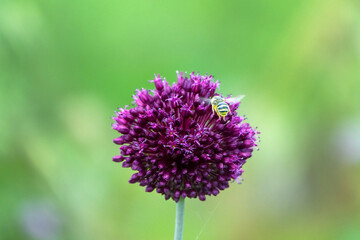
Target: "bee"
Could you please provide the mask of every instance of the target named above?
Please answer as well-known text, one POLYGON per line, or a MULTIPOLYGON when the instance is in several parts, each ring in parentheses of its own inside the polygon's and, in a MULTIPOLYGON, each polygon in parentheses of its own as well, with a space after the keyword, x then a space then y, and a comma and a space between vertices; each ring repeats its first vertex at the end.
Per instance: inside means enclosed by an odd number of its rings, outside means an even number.
POLYGON ((205 101, 210 103, 212 106, 212 110, 213 114, 215 113, 219 116, 219 120, 222 117, 225 121, 225 117, 230 113, 231 115, 231 109, 230 111, 229 103, 239 102, 244 96, 245 95, 240 95, 240 96, 232 98, 224 98, 219 96, 215 96, 209 99, 205 100, 205 101))

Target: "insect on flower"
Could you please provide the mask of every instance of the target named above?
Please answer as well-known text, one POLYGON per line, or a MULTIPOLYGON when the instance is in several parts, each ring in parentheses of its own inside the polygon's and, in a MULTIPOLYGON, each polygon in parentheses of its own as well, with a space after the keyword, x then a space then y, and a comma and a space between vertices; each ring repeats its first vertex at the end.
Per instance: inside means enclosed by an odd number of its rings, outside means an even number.
POLYGON ((213 96, 212 98, 206 99, 202 99, 206 102, 211 104, 212 106, 212 111, 214 115, 214 111, 219 117, 220 120, 221 116, 225 121, 225 117, 230 113, 231 115, 231 111, 229 105, 230 103, 234 103, 238 102, 246 96, 243 95, 241 95, 236 97, 230 98, 225 98, 218 96, 213 96))
POLYGON ((177 202, 182 198, 197 198, 203 201, 209 196, 215 196, 227 188, 232 181, 240 179, 243 173, 243 166, 252 155, 253 150, 257 147, 257 136, 259 132, 249 124, 244 122, 245 118, 236 112, 242 97, 229 98, 220 96, 216 92, 220 82, 214 80, 212 75, 188 74, 181 72, 177 72, 177 81, 171 85, 163 78, 158 75, 152 81, 156 88, 152 90, 140 89, 133 95, 134 105, 131 109, 121 108, 116 113, 112 127, 121 135, 113 140, 119 147, 120 153, 112 159, 116 162, 122 162, 123 167, 130 168, 135 172, 128 182, 133 184, 137 183, 145 188, 146 192, 156 191, 167 199, 172 199, 177 202), (218 116, 227 121, 218 121, 218 116))

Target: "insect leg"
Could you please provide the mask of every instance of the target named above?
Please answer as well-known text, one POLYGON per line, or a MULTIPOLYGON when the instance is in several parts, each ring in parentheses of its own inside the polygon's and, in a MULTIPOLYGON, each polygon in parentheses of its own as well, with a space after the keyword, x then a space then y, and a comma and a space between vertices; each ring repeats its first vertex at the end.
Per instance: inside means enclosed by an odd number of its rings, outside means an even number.
POLYGON ((216 112, 219 117, 220 120, 221 118, 221 116, 217 108, 216 111, 216 112))

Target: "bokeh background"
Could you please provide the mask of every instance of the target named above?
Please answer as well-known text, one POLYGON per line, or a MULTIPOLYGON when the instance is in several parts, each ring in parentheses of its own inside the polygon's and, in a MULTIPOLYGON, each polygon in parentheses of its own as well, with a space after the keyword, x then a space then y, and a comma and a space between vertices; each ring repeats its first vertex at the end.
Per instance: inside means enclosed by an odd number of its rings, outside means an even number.
POLYGON ((111 161, 118 152, 118 147, 111 142, 118 134, 110 128, 115 109, 131 103, 135 88, 154 88, 149 81, 158 72, 170 82, 176 81, 176 70, 213 74, 221 83, 220 94, 246 95, 238 112, 247 116, 250 123, 261 131, 260 151, 256 152, 244 167, 243 184, 234 183, 217 197, 208 197, 206 201, 186 200, 184 239, 360 239, 360 3, 356 0, 301 0, 179 1, 21 0, 0 0, 0 239, 125 239, 173 239, 175 203, 156 193, 145 193, 144 188, 127 183, 132 172, 111 161))

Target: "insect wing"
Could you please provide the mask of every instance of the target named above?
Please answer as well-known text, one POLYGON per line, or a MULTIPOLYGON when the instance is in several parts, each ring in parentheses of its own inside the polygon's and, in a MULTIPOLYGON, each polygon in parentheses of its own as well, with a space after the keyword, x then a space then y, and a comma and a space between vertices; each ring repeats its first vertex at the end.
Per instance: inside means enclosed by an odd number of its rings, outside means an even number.
POLYGON ((211 103, 211 98, 204 98, 200 97, 201 102, 203 102, 209 104, 211 103))
POLYGON ((234 103, 239 102, 246 96, 244 95, 239 95, 239 96, 228 98, 224 100, 229 103, 234 103))

